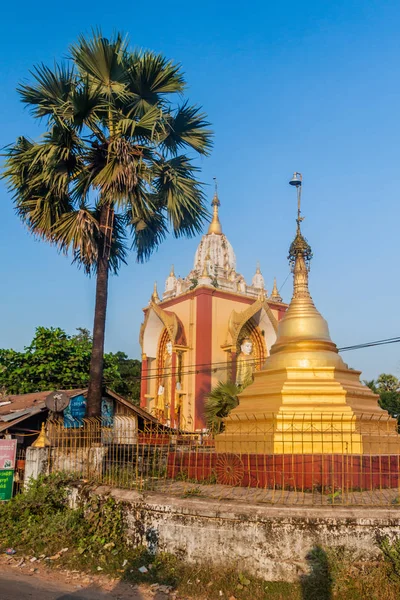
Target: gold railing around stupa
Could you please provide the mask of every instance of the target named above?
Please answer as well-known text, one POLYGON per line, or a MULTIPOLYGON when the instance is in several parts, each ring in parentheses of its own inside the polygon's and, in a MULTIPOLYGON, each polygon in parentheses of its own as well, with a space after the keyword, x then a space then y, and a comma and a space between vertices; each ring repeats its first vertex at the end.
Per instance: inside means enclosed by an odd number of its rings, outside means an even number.
POLYGON ((236 502, 295 505, 331 505, 400 506, 400 438, 394 420, 385 413, 379 416, 366 414, 320 415, 313 413, 312 419, 309 414, 288 416, 267 414, 260 423, 252 417, 247 425, 242 421, 230 421, 230 439, 224 438, 223 444, 219 443, 219 435, 208 432, 194 433, 172 430, 162 426, 148 426, 142 431, 136 431, 135 420, 130 417, 119 417, 118 426, 104 427, 100 419, 88 419, 68 428, 58 421, 47 422, 46 433, 51 445, 49 449, 49 470, 67 472, 74 477, 96 483, 146 492, 150 491, 184 498, 197 497, 215 501, 229 499, 236 502))

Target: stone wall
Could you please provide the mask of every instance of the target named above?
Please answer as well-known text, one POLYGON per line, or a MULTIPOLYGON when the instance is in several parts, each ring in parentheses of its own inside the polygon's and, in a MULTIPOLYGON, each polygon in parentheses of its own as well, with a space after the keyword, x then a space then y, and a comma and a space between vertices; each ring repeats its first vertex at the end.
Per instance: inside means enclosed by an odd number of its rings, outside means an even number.
POLYGON ((400 509, 394 508, 303 507, 258 506, 225 502, 221 503, 203 499, 168 497, 150 493, 143 495, 137 492, 101 487, 95 489, 96 494, 110 494, 127 505, 127 516, 130 538, 134 543, 147 545, 151 551, 163 551, 173 553, 191 562, 209 562, 214 565, 235 566, 267 580, 281 580, 292 581, 307 570, 307 556, 311 549, 318 545, 331 548, 342 547, 350 551, 361 560, 374 560, 380 555, 378 540, 384 536, 395 537, 400 534, 400 509))
MULTIPOLYGON (((319 546, 330 548, 344 548, 360 560, 374 560, 380 555, 379 540, 386 536, 392 539, 400 536, 400 505, 388 508, 328 506, 311 506, 307 507, 258 505, 198 498, 183 498, 147 492, 143 493, 101 486, 93 489, 93 493, 106 496, 110 494, 125 504, 128 528, 128 537, 133 543, 146 545, 152 552, 163 551, 175 554, 189 562, 228 566, 232 566, 268 580, 296 580, 299 575, 307 571, 307 556, 312 548, 319 546)), ((26 480, 47 472, 54 457, 49 455, 49 449, 31 448, 27 450, 26 465, 26 480)), ((93 454, 85 457, 92 471, 100 470, 104 450, 98 447, 93 454)), ((74 456, 67 452, 62 454, 64 470, 73 471, 79 466, 74 456)), ((87 487, 82 498, 79 487, 71 490, 70 499, 72 505, 87 498, 87 487)))
POLYGON ((96 476, 101 476, 102 472, 103 459, 107 451, 106 447, 76 448, 59 448, 53 447, 37 448, 32 446, 27 448, 26 457, 24 479, 25 486, 32 479, 37 479, 39 475, 47 475, 52 472, 78 473, 80 476, 89 478, 96 476))

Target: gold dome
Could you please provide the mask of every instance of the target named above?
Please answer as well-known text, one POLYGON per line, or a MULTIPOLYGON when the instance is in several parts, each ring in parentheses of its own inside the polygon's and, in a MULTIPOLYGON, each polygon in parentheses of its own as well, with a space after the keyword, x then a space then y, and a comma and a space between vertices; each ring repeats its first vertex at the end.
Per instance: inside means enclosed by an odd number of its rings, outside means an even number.
POLYGON ((278 326, 277 339, 271 350, 271 354, 265 366, 266 369, 273 369, 286 366, 307 366, 311 367, 326 366, 333 366, 337 368, 348 368, 339 355, 336 346, 331 339, 327 322, 316 308, 309 292, 308 283, 309 264, 312 257, 311 248, 301 233, 299 222, 296 235, 290 247, 289 254, 293 275, 293 296, 288 309, 278 326))

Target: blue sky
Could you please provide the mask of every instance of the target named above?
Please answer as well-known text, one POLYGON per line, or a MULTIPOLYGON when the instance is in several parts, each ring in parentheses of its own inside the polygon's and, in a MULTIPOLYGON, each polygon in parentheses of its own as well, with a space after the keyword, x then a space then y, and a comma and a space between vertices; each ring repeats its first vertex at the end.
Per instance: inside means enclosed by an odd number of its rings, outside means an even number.
MULTIPOLYGON (((0 145, 12 142, 18 135, 37 136, 40 130, 19 101, 15 89, 19 81, 28 78, 32 65, 61 59, 77 36, 99 25, 105 34, 118 29, 129 34, 133 46, 154 49, 183 64, 188 82, 188 98, 204 107, 215 130, 215 146, 211 157, 200 160, 203 181, 208 182, 211 202, 213 176, 218 176, 223 229, 236 251, 238 269, 249 281, 259 260, 269 291, 276 274, 279 286, 288 274, 287 251, 295 230, 295 193, 286 183, 295 169, 304 175, 303 210, 306 217, 303 229, 315 253, 309 282, 315 303, 329 323, 333 340, 340 346, 400 335, 398 245, 400 176, 399 161, 400 119, 399 36, 400 4, 396 1, 305 1, 234 3, 228 1, 193 3, 152 1, 151 6, 127 1, 65 4, 40 0, 36 4, 26 0, 2 6, 1 34, 0 145)), ((92 327, 94 283, 51 248, 32 239, 17 219, 4 183, 0 183, 0 347, 21 348, 30 342, 36 325, 60 326, 72 333, 76 327, 92 327)), ((155 279, 162 290, 171 262, 182 277, 190 271, 198 240, 168 240, 145 266, 137 264, 133 255, 118 277, 111 278, 106 344, 107 350, 123 350, 132 357, 140 357, 138 338, 142 307, 146 305, 155 279)), ((399 347, 393 345, 343 354, 346 361, 370 378, 384 371, 400 375, 399 347)), ((289 278, 282 291, 285 300, 290 300, 291 282, 289 278)))

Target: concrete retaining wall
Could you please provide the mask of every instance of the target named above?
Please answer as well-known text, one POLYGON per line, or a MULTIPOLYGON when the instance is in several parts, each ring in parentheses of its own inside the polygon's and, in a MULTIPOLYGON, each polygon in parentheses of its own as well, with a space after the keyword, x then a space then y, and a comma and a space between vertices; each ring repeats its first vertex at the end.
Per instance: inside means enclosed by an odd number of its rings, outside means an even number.
MULTIPOLYGON (((146 545, 152 552, 163 551, 173 553, 190 562, 208 562, 214 565, 232 566, 268 580, 280 580, 293 581, 301 574, 307 572, 307 556, 313 547, 318 546, 329 548, 341 547, 350 551, 359 560, 374 560, 380 555, 379 540, 386 536, 392 539, 400 536, 400 507, 385 508, 332 506, 328 507, 261 506, 229 501, 220 502, 198 498, 182 498, 151 493, 141 493, 102 486, 94 489, 93 494, 110 495, 125 503, 128 528, 128 537, 133 543, 146 545)), ((48 449, 29 448, 26 457, 26 481, 49 471, 49 460, 53 460, 48 449)), ((85 457, 91 471, 101 468, 103 449, 99 448, 85 457)), ((73 454, 66 452, 63 456, 63 470, 74 471, 78 466, 73 454)), ((81 500, 79 488, 73 488, 70 498, 72 505, 81 500)))
POLYGON ((342 547, 352 552, 361 560, 374 560, 381 554, 377 543, 382 536, 393 538, 400 536, 400 509, 321 507, 298 508, 294 507, 264 507, 226 502, 222 503, 202 499, 167 497, 149 493, 145 495, 136 492, 102 487, 96 488, 95 493, 101 495, 110 494, 117 499, 126 503, 129 537, 134 543, 147 545, 151 551, 166 551, 184 558, 189 562, 209 562, 215 565, 232 565, 268 580, 280 580, 293 581, 302 573, 307 572, 307 556, 311 549, 318 545, 325 547, 342 547))

